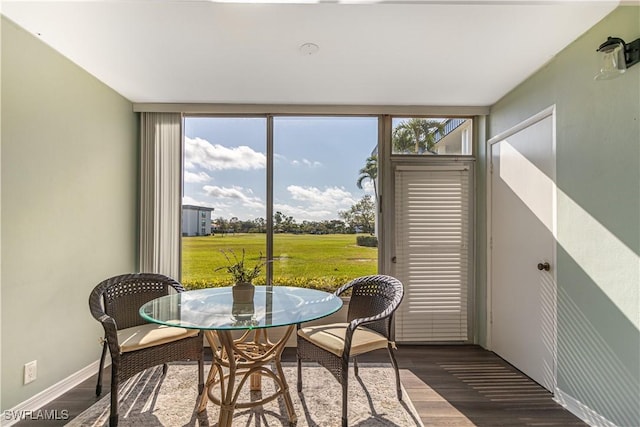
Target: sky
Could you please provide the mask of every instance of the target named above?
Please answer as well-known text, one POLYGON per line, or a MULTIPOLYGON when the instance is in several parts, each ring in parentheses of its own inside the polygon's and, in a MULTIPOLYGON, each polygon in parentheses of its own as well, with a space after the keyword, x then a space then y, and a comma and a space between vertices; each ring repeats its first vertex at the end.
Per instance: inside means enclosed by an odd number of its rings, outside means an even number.
MULTIPOLYGON (((358 189, 356 184, 360 170, 377 145, 377 117, 279 117, 274 117, 274 212, 279 211, 300 223, 304 220, 314 221, 338 219, 338 212, 348 209, 366 194, 373 194, 373 186, 369 180, 364 181, 363 190, 358 189)), ((187 117, 185 121, 184 184, 182 203, 215 208, 212 218, 218 218, 248 220, 266 216, 266 118, 187 117)))

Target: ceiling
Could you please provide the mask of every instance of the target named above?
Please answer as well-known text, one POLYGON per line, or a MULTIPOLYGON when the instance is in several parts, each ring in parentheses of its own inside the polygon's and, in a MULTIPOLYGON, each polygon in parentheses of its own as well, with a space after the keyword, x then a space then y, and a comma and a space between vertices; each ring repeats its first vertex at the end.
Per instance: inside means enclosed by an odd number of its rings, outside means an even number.
POLYGON ((615 8, 617 1, 465 1, 387 2, 351 4, 337 2, 308 4, 276 3, 229 3, 205 1, 119 0, 115 1, 2 1, 2 14, 30 32, 133 102, 373 105, 490 106, 615 8), (302 53, 299 47, 305 43, 316 43, 320 50, 314 54, 302 53))

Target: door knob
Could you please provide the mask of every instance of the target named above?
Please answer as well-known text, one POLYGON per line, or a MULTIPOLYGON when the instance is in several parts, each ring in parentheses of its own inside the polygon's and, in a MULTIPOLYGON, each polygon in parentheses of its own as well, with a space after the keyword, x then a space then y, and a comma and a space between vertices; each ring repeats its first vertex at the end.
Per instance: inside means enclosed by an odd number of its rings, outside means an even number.
POLYGON ((537 266, 538 270, 543 271, 541 270, 549 271, 550 269, 550 264, 547 262, 543 262, 545 263, 538 263, 537 266))

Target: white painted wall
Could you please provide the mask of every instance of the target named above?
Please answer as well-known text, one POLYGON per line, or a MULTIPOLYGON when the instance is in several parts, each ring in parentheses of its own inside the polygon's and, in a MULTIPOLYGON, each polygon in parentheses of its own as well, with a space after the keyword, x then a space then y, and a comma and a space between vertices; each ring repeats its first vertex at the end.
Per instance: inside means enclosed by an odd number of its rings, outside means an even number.
POLYGON ((199 234, 199 225, 198 210, 188 209, 182 207, 182 234, 188 236, 195 236, 199 234))

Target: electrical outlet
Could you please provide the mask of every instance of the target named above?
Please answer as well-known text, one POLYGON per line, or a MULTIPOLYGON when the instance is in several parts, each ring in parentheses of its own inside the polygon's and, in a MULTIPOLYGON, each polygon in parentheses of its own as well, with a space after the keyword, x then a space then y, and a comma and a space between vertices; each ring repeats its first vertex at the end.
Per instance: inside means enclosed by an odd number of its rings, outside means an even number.
POLYGON ((24 384, 27 384, 35 380, 37 376, 37 361, 35 360, 24 365, 24 384))

